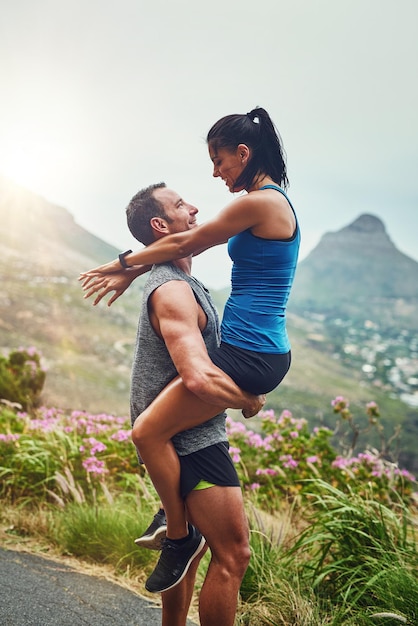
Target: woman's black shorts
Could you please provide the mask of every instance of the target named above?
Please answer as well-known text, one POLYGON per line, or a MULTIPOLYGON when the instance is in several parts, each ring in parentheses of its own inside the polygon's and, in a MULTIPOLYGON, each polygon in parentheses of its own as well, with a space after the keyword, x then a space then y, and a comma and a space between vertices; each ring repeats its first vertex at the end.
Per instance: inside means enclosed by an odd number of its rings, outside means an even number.
POLYGON ((247 350, 222 342, 217 350, 210 355, 212 362, 229 375, 240 388, 255 395, 268 393, 277 387, 283 379, 290 367, 291 361, 291 352, 283 354, 277 354, 259 353, 247 350))

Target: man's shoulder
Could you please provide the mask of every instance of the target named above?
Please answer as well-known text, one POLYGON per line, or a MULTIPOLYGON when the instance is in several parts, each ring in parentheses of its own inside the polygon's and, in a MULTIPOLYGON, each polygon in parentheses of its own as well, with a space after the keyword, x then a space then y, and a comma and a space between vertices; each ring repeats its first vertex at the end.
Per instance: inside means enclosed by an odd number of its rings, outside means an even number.
POLYGON ((152 269, 148 276, 146 283, 146 286, 150 285, 154 285, 157 283, 162 284, 163 282, 176 281, 183 281, 189 284, 192 288, 196 286, 208 293, 208 289, 195 277, 185 272, 181 269, 168 262, 167 263, 157 264, 153 265, 152 269))
POLYGON ((173 264, 169 262, 166 263, 154 264, 148 276, 148 281, 164 278, 171 279, 180 279, 187 280, 188 276, 185 272, 173 264))
POLYGON ((187 282, 187 275, 172 264, 168 263, 164 263, 153 266, 147 278, 144 289, 150 291, 152 291, 167 282, 183 280, 183 281, 187 282))
POLYGON ((189 287, 198 301, 207 304, 201 305, 212 309, 214 305, 209 291, 202 282, 193 276, 188 274, 176 266, 170 263, 165 263, 154 265, 149 275, 144 288, 144 295, 148 297, 159 288, 168 283, 172 286, 176 282, 184 288, 185 284, 189 287))

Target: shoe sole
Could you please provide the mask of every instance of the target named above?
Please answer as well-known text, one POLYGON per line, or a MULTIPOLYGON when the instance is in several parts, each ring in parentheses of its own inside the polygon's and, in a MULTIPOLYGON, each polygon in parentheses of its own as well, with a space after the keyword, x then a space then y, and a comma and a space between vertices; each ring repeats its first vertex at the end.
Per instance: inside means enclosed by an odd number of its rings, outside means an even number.
POLYGON ((161 550, 163 542, 166 536, 166 526, 162 526, 155 531, 152 535, 148 535, 142 536, 134 540, 135 544, 140 547, 152 550, 161 550))
POLYGON ((146 590, 152 593, 162 593, 167 591, 173 588, 179 584, 185 577, 192 562, 198 555, 203 549, 206 543, 206 539, 202 536, 199 544, 196 548, 195 552, 191 555, 187 564, 182 574, 178 580, 169 586, 163 589, 155 590, 150 590, 147 586, 147 582, 145 585, 146 590))

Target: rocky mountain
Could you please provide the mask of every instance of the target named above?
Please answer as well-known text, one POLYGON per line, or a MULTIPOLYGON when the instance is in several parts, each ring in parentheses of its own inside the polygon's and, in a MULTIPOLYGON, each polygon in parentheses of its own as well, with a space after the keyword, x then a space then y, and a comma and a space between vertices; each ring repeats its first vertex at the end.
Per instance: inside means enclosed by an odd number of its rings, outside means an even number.
POLYGON ((359 217, 352 223, 338 231, 325 234, 316 247, 299 265, 291 300, 291 309, 299 313, 311 312, 324 314, 330 317, 344 317, 370 319, 388 327, 398 324, 412 328, 418 328, 418 263, 402 253, 396 248, 387 233, 383 222, 376 216, 365 214, 359 217))

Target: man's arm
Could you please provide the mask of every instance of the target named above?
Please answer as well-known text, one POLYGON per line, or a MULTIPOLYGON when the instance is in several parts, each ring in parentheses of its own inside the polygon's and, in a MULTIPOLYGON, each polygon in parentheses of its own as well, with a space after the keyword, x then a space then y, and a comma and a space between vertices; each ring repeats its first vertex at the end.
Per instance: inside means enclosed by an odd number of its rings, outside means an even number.
POLYGON ((247 393, 240 389, 229 376, 214 364, 209 357, 201 332, 206 325, 206 315, 198 304, 190 287, 185 281, 170 281, 159 287, 150 298, 150 318, 154 328, 164 341, 176 368, 184 383, 188 389, 207 403, 228 408, 241 408, 246 418, 256 414, 263 406, 265 398, 247 393))

